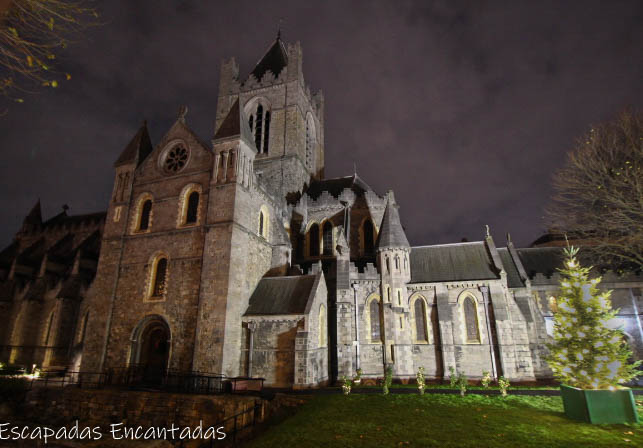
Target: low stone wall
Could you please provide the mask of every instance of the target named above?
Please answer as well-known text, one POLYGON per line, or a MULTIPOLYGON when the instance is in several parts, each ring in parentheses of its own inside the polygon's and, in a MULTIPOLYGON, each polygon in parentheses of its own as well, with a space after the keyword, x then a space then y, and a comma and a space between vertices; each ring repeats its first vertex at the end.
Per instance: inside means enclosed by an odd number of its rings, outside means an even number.
POLYGON ((97 425, 108 426, 112 423, 123 423, 129 425, 154 426, 168 426, 173 423, 177 426, 197 426, 202 421, 204 426, 213 425, 228 417, 253 407, 256 401, 260 404, 262 420, 267 410, 267 402, 256 397, 235 395, 201 395, 173 394, 145 391, 95 390, 80 389, 73 387, 61 389, 35 389, 29 392, 26 398, 24 413, 38 422, 50 424, 54 423, 63 424, 78 420, 84 425, 97 425))

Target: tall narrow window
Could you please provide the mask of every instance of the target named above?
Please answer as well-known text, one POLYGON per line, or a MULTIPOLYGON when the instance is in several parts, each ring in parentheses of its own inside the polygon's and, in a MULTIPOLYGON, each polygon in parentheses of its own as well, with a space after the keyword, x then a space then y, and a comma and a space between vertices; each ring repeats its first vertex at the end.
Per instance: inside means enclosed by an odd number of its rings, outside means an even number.
POLYGON ((255 117, 251 115, 249 119, 249 127, 252 132, 253 130, 254 118, 255 117))
POLYGON ((309 256, 319 256, 319 251, 320 247, 319 240, 319 225, 315 223, 310 227, 309 232, 309 256))
POLYGON ((138 231, 148 230, 150 221, 150 217, 152 208, 152 201, 148 199, 144 203, 141 209, 141 212, 138 231))
POLYGON ((55 311, 51 311, 47 324, 46 329, 44 336, 44 344, 42 345, 48 346, 54 318, 55 314, 55 311))
POLYGON ((156 270, 154 278, 154 284, 152 296, 155 297, 161 297, 165 295, 167 286, 166 282, 167 276, 167 258, 160 258, 157 262, 156 266, 156 270))
POLYGON ((416 340, 420 342, 427 342, 428 340, 427 324, 426 319, 426 306, 424 300, 419 298, 415 300, 414 307, 415 330, 416 332, 416 340))
POLYGON ((400 261, 399 256, 396 256, 395 259, 395 265, 396 271, 399 271, 400 269, 400 261))
POLYGON ((255 130, 255 145, 259 153, 263 153, 261 144, 262 142, 262 135, 263 107, 260 103, 257 107, 256 117, 255 130))
POLYGON ((381 315, 380 304, 379 300, 374 299, 370 303, 369 307, 370 325, 370 333, 372 342, 381 342, 381 315))
POLYGON ((370 219, 366 219, 363 225, 364 249, 364 253, 367 255, 372 255, 374 251, 374 232, 373 225, 370 219))
POLYGON ((191 224, 197 222, 198 213, 199 197, 199 193, 195 191, 189 194, 188 201, 186 217, 186 224, 191 224))
POLYGON ((78 343, 83 343, 85 338, 86 331, 88 320, 89 312, 86 312, 83 318, 80 328, 79 336, 78 337, 78 343))
POLYGON ((269 147, 270 122, 271 118, 271 113, 270 111, 266 111, 265 115, 264 124, 264 133, 263 144, 262 153, 268 153, 269 147))
POLYGON ((332 255, 333 251, 333 225, 328 221, 324 223, 323 230, 323 255, 332 255))
POLYGON ((466 336, 467 342, 480 342, 478 322, 476 307, 473 297, 466 297, 463 304, 466 329, 466 336))
POLYGON ((315 136, 315 131, 313 119, 311 114, 308 114, 306 121, 305 160, 306 167, 310 170, 314 170, 314 148, 316 139, 315 136))

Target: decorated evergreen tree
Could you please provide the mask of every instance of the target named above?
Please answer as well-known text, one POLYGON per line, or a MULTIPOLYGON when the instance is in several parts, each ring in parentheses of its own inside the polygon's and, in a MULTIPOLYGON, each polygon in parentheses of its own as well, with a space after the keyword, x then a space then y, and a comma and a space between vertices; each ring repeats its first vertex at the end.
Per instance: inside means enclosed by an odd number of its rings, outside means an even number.
POLYGON ((550 352, 547 360, 556 378, 566 385, 584 389, 611 389, 636 377, 641 360, 630 364, 631 351, 624 340, 621 330, 607 328, 607 322, 615 316, 618 310, 611 310, 610 291, 600 291, 597 287, 601 280, 600 278, 589 279, 590 268, 581 267, 576 257, 579 249, 571 247, 566 249, 565 267, 559 270, 562 276, 557 311, 554 316, 554 342, 548 345, 550 352))

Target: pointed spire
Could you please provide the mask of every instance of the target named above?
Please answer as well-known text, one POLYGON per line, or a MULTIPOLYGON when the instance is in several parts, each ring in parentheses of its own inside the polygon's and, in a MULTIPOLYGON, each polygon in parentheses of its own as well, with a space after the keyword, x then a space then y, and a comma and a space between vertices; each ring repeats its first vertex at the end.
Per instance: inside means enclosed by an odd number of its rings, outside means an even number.
POLYGON ((239 99, 237 99, 231 108, 228 114, 215 134, 214 139, 220 139, 241 136, 251 147, 256 149, 254 145, 254 140, 248 123, 248 119, 240 106, 239 99))
POLYGON ((41 205, 39 197, 38 200, 24 220, 24 224, 37 225, 42 225, 41 205))
POLYGON ((288 66, 288 53, 281 38, 280 29, 276 39, 274 42, 255 66, 251 73, 257 80, 261 80, 265 73, 269 70, 277 77, 278 77, 284 67, 288 66))
POLYGON ((153 149, 147 126, 147 122, 145 119, 140 128, 125 148, 117 160, 114 165, 116 167, 135 162, 138 167, 146 157, 151 153, 153 149))
POLYGON ((394 248, 410 248, 410 245, 401 224, 397 205, 392 191, 388 191, 388 195, 387 203, 376 244, 378 250, 394 248))

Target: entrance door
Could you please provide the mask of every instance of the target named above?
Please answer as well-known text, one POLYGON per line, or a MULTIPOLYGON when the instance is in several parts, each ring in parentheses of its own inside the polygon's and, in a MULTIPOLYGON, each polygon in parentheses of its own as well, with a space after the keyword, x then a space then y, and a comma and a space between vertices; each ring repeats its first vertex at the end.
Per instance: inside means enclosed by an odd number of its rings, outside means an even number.
POLYGON ((170 334, 166 324, 162 321, 155 320, 148 323, 142 332, 139 341, 140 347, 138 363, 141 370, 142 370, 143 382, 149 384, 160 384, 165 376, 168 363, 170 334))

